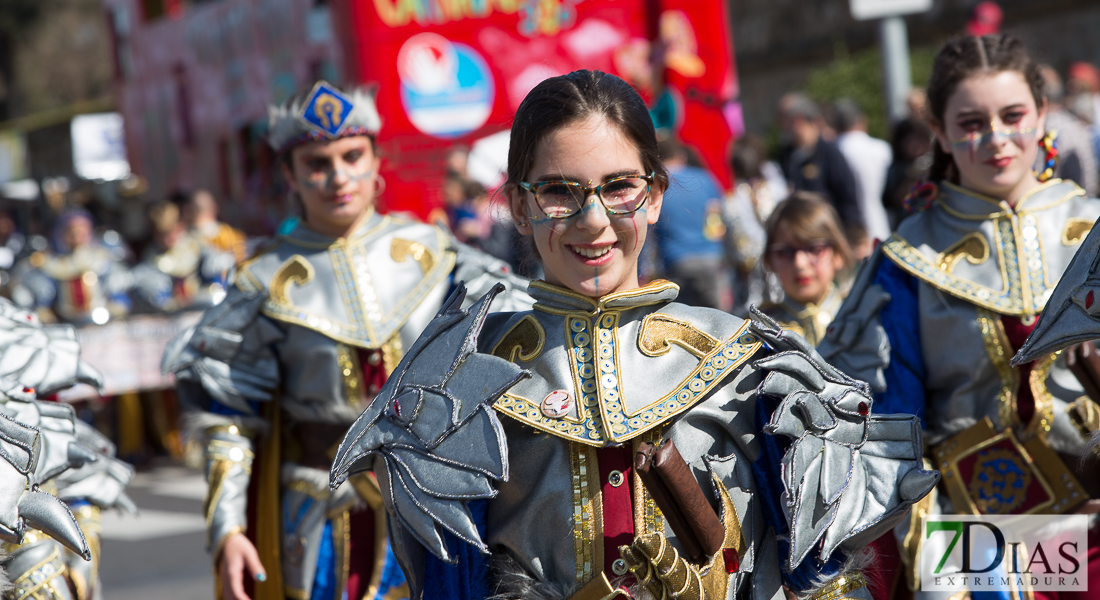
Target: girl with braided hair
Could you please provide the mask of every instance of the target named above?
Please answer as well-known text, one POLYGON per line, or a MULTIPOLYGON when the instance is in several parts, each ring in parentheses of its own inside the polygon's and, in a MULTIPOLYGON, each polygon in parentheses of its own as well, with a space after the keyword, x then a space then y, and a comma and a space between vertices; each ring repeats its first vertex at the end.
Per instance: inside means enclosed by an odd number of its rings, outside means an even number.
MULTIPOLYGON (((945 473, 938 498, 927 497, 924 513, 1003 514, 1048 514, 1080 511, 1089 498, 1100 498, 1099 479, 1075 471, 1093 426, 1084 417, 1091 407, 1061 354, 1048 354, 1031 363, 1011 367, 1009 360, 1027 337, 1076 250, 1100 213, 1100 200, 1089 198, 1075 183, 1048 178, 1057 152, 1045 123, 1047 106, 1040 71, 1020 41, 1005 34, 950 40, 937 54, 928 88, 930 123, 936 137, 930 181, 919 185, 907 201, 913 212, 865 264, 819 351, 847 374, 871 382, 879 409, 920 415, 934 466, 945 473), (1042 172, 1032 171, 1039 152, 1047 161, 1042 172), (994 489, 1006 476, 1024 484, 994 489), (982 449, 995 444, 1001 463, 982 449)), ((915 542, 899 557, 912 566, 917 548, 915 542)))

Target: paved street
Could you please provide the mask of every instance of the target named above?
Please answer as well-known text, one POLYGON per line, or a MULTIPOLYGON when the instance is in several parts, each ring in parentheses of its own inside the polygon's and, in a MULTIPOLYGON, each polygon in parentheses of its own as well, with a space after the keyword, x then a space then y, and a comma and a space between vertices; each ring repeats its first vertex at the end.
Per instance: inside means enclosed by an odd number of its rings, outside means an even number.
POLYGON ((200 472, 177 466, 163 466, 137 474, 127 491, 142 511, 138 516, 110 512, 103 515, 103 554, 101 574, 105 600, 135 600, 153 598, 160 600, 208 600, 212 598, 213 580, 208 556, 205 550, 204 520, 201 514, 202 502, 206 488, 200 472))

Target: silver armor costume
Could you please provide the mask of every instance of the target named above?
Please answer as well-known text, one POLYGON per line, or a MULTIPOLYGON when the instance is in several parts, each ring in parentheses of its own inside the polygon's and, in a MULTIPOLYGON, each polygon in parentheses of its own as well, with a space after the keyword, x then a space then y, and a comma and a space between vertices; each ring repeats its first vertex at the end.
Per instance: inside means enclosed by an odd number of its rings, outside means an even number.
POLYGON ((840 308, 845 296, 835 285, 831 285, 824 300, 817 305, 811 303, 805 304, 799 303, 788 297, 778 304, 764 307, 763 312, 786 328, 802 336, 812 345, 818 345, 824 337, 828 326, 832 321, 840 308))
MULTIPOLYGON (((944 182, 930 208, 906 219, 866 263, 819 350, 825 358, 850 375, 871 382, 881 408, 922 414, 931 462, 946 475, 938 502, 927 499, 919 511, 974 513, 1060 513, 1074 509, 1089 497, 1071 471, 1091 432, 1080 417, 1092 407, 1060 354, 1052 350, 1032 355, 1036 362, 1012 367, 1009 361, 1046 305, 1067 266, 1100 213, 1100 200, 1089 198, 1074 183, 1051 180, 1025 195, 1014 207, 944 182), (977 479, 992 468, 981 448, 995 442, 1035 486, 1047 486, 1040 503, 1018 494, 992 501, 982 495, 977 479)), ((898 535, 909 541, 901 559, 908 561, 910 586, 915 585, 914 557, 920 548, 916 536, 898 535)))
MULTIPOLYGON (((330 520, 337 554, 347 552, 347 515, 363 506, 378 508, 374 579, 358 591, 370 598, 387 590, 383 575, 386 547, 380 495, 372 478, 365 476, 333 494, 327 486, 327 469, 337 442, 438 310, 454 282, 464 281, 481 292, 502 281, 514 290, 508 296, 514 309, 529 306, 524 280, 509 274, 503 263, 457 243, 443 230, 396 216, 374 214, 346 239, 327 238, 301 225, 240 267, 235 285, 221 305, 208 310, 200 324, 171 343, 164 358, 164 369, 177 373, 190 427, 204 435, 210 491, 206 509, 210 547, 216 555, 227 536, 250 527, 246 515, 250 480, 277 487, 284 511, 266 512, 262 496, 256 508, 258 526, 286 530, 279 547, 282 579, 287 597, 311 597, 323 528, 330 520), (278 452, 280 467, 263 473, 252 469, 257 452, 278 452), (265 476, 282 481, 266 484, 265 476), (281 448, 271 445, 281 437, 281 448)), ((269 576, 275 572, 274 565, 264 562, 269 576)), ((338 592, 347 583, 337 580, 338 592)), ((257 543, 263 560, 265 547, 257 543)))
POLYGON ((15 267, 13 271, 12 299, 24 308, 43 312, 45 318, 76 324, 105 323, 109 318, 126 314, 130 308, 127 293, 132 280, 128 269, 115 251, 96 241, 67 254, 36 252, 15 267))
POLYGON ((220 251, 190 234, 183 234, 172 248, 150 247, 142 261, 131 270, 134 282, 130 292, 139 309, 150 311, 173 311, 187 309, 203 309, 215 305, 224 298, 228 275, 232 273, 236 260, 233 254, 220 251))
POLYGON ((99 509, 117 507, 132 509, 133 505, 123 491, 133 474, 131 467, 113 458, 113 445, 91 427, 76 419, 72 407, 62 403, 37 401, 36 394, 49 394, 79 382, 100 386, 100 375, 79 359, 79 349, 72 326, 42 326, 34 315, 0 301, 0 415, 0 437, 5 459, 14 472, 2 478, 3 514, 0 523, 3 552, 10 555, 2 565, 14 584, 5 597, 80 600, 97 596, 96 578, 99 555, 99 509), (72 514, 57 497, 74 507, 72 514), (24 521, 35 528, 25 529, 24 521))
MULTIPOLYGON (((917 420, 909 416, 871 416, 869 388, 824 364, 804 340, 769 324, 748 322, 721 312, 674 303, 678 287, 660 280, 639 289, 611 294, 596 300, 541 282, 531 283, 534 310, 487 315, 491 294, 465 312, 453 306, 439 314, 341 444, 332 472, 333 485, 373 465, 391 516, 391 536, 416 598, 423 589, 442 596, 435 581, 442 565, 424 550, 447 561, 459 558, 443 538, 446 531, 496 557, 489 593, 528 598, 609 597, 629 568, 655 596, 684 588, 683 598, 783 598, 780 574, 840 549, 849 554, 892 526, 937 482, 937 474, 920 469, 920 434, 917 420), (726 528, 725 544, 705 566, 691 565, 677 557, 683 550, 630 465, 638 442, 672 438, 726 528), (763 450, 755 416, 765 396, 779 402, 764 418, 766 432, 796 439, 775 469, 774 496, 761 495, 753 469, 763 450), (784 548, 764 515, 768 505, 782 521, 784 548), (606 528, 625 522, 627 536, 617 548, 606 528), (627 466, 605 473, 613 453, 627 453, 627 466), (482 516, 466 501, 488 499, 482 516)), ((834 597, 870 598, 857 577, 836 577, 835 570, 821 581, 834 597)))
POLYGON ((1048 353, 1060 351, 1071 345, 1100 339, 1100 264, 1100 228, 1096 228, 1094 224, 1051 295, 1046 308, 1041 315, 1032 334, 1011 362, 1015 366, 1033 361, 1048 353))

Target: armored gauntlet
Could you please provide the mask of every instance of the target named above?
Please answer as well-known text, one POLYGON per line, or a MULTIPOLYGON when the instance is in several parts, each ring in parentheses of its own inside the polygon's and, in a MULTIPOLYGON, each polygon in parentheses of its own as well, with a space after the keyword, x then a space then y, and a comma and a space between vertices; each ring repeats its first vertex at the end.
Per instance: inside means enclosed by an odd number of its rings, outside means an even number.
POLYGON ((206 475, 209 486, 204 511, 207 521, 208 545, 215 557, 219 556, 225 540, 234 533, 243 533, 247 526, 247 493, 253 460, 253 442, 244 430, 236 425, 210 427, 206 432, 206 475))

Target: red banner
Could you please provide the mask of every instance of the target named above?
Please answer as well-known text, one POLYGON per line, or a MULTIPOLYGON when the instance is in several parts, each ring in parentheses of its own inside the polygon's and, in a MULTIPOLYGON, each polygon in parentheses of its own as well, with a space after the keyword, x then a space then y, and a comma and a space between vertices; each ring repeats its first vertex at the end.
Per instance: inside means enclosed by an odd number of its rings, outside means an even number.
POLYGON ((724 4, 707 0, 346 0, 334 7, 350 81, 378 85, 378 106, 384 122, 378 146, 383 154, 386 189, 382 201, 389 210, 410 210, 424 217, 441 206, 446 156, 453 146, 501 148, 499 143, 477 142, 509 128, 514 111, 527 92, 543 79, 580 68, 597 69, 618 75, 634 84, 654 109, 655 120, 701 151, 702 159, 722 182, 728 184, 724 158, 731 135, 731 115, 736 130, 736 87, 724 4))

